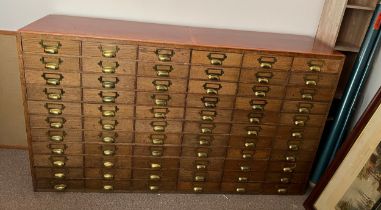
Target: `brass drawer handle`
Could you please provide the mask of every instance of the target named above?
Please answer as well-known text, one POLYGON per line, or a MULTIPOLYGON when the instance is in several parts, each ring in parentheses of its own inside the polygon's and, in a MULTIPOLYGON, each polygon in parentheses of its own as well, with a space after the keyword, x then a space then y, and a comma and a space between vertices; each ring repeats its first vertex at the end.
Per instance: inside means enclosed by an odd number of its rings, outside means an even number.
POLYGON ((305 83, 305 85, 310 86, 316 86, 317 84, 318 83, 314 80, 306 80, 305 83))
POLYGON ((291 136, 295 138, 302 138, 303 136, 301 132, 292 132, 291 136))
POLYGON ((64 179, 65 177, 65 173, 61 172, 57 172, 53 174, 53 177, 57 179, 64 179))
POLYGON ((161 164, 157 163, 151 163, 151 168, 154 169, 160 169, 161 168, 161 164))
POLYGON ((309 93, 305 93, 303 94, 302 95, 302 99, 307 100, 313 100, 313 95, 309 93))
POLYGON ((218 81, 220 80, 220 78, 224 73, 223 69, 219 69, 209 68, 205 70, 205 72, 209 80, 218 81))
POLYGON ((307 121, 309 120, 309 116, 307 115, 295 115, 293 121, 294 119, 294 125, 302 127, 306 125, 307 121))
POLYGON ((253 124, 258 124, 262 121, 261 120, 264 116, 264 114, 262 113, 252 112, 248 114, 249 122, 253 124))
POLYGON ((113 156, 115 154, 115 150, 113 149, 104 149, 103 151, 103 155, 108 156, 113 156))
POLYGON ((64 124, 67 121, 64 118, 60 117, 48 117, 47 116, 46 121, 49 125, 50 128, 54 128, 56 129, 63 128, 64 124))
POLYGON ((254 94, 255 96, 260 97, 266 97, 266 92, 262 91, 255 91, 254 94))
POLYGON ((169 101, 170 101, 171 97, 168 95, 158 94, 154 94, 152 95, 151 96, 152 100, 153 99, 156 106, 167 106, 169 101))
POLYGON ((65 149, 63 148, 52 148, 51 150, 52 154, 60 155, 64 154, 65 149))
POLYGON ((216 108, 217 105, 219 101, 219 98, 217 97, 205 97, 205 96, 201 98, 201 100, 203 103, 205 108, 216 108))
POLYGON ((202 134, 210 134, 212 133, 214 128, 215 128, 215 124, 211 123, 204 123, 200 124, 200 130, 202 134))
POLYGON ((202 158, 207 158, 208 157, 208 153, 206 152, 197 152, 197 157, 202 158))
POLYGON ((280 182, 285 184, 290 183, 290 179, 286 177, 284 177, 280 179, 280 182))
POLYGON ((217 95, 219 90, 222 88, 221 84, 211 83, 205 83, 203 86, 203 87, 205 90, 207 94, 216 95, 217 95))
POLYGON ((116 120, 107 120, 101 119, 99 122, 102 127, 103 130, 112 131, 110 130, 115 130, 116 126, 118 125, 118 121, 116 120))
POLYGON ((104 136, 103 138, 102 136, 102 141, 105 143, 114 143, 115 142, 115 138, 110 136, 104 136))
POLYGON ((62 142, 64 137, 61 135, 52 135, 51 137, 50 135, 50 140, 56 142, 62 142))
POLYGON ((199 170, 204 170, 208 167, 204 164, 196 164, 196 169, 199 170))
POLYGON ((206 146, 210 145, 210 142, 207 140, 199 140, 199 145, 202 146, 206 146))
POLYGON ((48 111, 49 114, 56 115, 61 115, 63 111, 64 108, 65 110, 65 106, 62 104, 49 103, 45 103, 45 107, 48 111))
POLYGON ((299 114, 300 113, 304 113, 306 114, 310 113, 310 110, 309 109, 305 107, 302 107, 298 109, 299 114))
POLYGON ((220 53, 209 53, 207 56, 210 61, 210 64, 215 65, 222 65, 223 61, 227 58, 226 54, 220 53))
POLYGON ((260 118, 254 117, 250 117, 249 120, 249 122, 255 124, 259 124, 260 122, 260 118))
POLYGON ((58 54, 58 51, 61 46, 62 46, 60 42, 55 40, 53 44, 49 44, 45 42, 50 42, 50 43, 53 41, 47 41, 41 40, 39 43, 42 48, 44 49, 44 53, 51 54, 58 54))
POLYGON ((322 71, 321 70, 321 67, 316 65, 310 65, 309 67, 309 71, 318 72, 322 71))
POLYGON ((206 180, 204 176, 195 176, 194 179, 195 182, 205 182, 205 180, 206 180))
POLYGON ((249 171, 250 171, 250 167, 248 166, 242 166, 241 165, 240 170, 244 172, 249 171))
MULTIPOLYGON (((58 70, 60 65, 63 61, 61 58, 56 58, 52 61, 47 61, 47 58, 43 57, 41 57, 40 61, 43 65, 44 63, 44 68, 50 70, 58 70)), ((49 58, 49 60, 51 59, 53 58, 49 58)))
POLYGON ((172 57, 174 56, 175 52, 173 50, 169 49, 157 49, 155 52, 155 53, 157 56, 159 61, 166 62, 170 62, 172 57))
POLYGON ((197 193, 204 191, 203 190, 203 188, 201 187, 193 187, 193 191, 197 193))
POLYGON ((117 52, 120 50, 118 46, 114 45, 99 45, 98 48, 101 52, 103 57, 109 58, 113 58, 116 57, 117 52))
POLYGON ((286 156, 285 158, 287 162, 295 162, 296 160, 297 159, 293 156, 286 156))
POLYGON ((163 155, 163 149, 161 148, 151 148, 151 155, 155 157, 159 157, 163 155))
POLYGON ((150 110, 153 115, 154 118, 165 119, 167 114, 169 113, 169 109, 167 108, 151 108, 151 110, 150 110))
POLYGON ((65 184, 56 184, 55 186, 54 184, 54 189, 57 191, 64 191, 67 187, 67 185, 65 184))
POLYGON ((152 144, 157 145, 163 145, 164 144, 164 140, 162 139, 161 139, 156 138, 152 139, 152 144))
POLYGON ((172 84, 173 83, 169 80, 155 80, 151 83, 154 85, 156 91, 164 92, 169 90, 169 88, 172 84))
POLYGON ((53 100, 61 100, 63 95, 64 95, 65 91, 64 93, 63 89, 55 88, 45 88, 44 91, 48 99, 53 100))
POLYGON ((107 180, 111 180, 114 179, 114 175, 110 173, 104 173, 103 175, 103 179, 107 180))
POLYGON ((168 77, 170 72, 174 70, 172 66, 173 65, 156 65, 152 68, 155 70, 157 76, 162 77, 168 77))
POLYGON ((248 178, 246 177, 238 177, 238 182, 248 182, 248 178))
POLYGON ((103 164, 104 167, 107 168, 112 168, 114 165, 114 163, 110 161, 104 161, 103 164))
POLYGON ((53 166, 58 167, 64 167, 65 166, 65 162, 61 160, 55 160, 52 162, 53 166))
POLYGON ((217 114, 217 112, 215 111, 206 110, 202 110, 200 111, 201 119, 204 121, 213 121, 215 118, 217 114))
POLYGON ((256 130, 248 130, 247 132, 248 136, 252 136, 257 137, 258 135, 258 131, 256 130))
POLYGON ((251 100, 250 103, 251 106, 254 111, 264 111, 265 106, 267 103, 267 101, 265 100, 251 100))
POLYGON ((250 153, 243 153, 242 156, 243 159, 250 159, 254 156, 250 153))
POLYGON ((149 188, 150 191, 158 191, 160 189, 159 186, 155 185, 150 185, 149 188))
POLYGON ((103 185, 103 190, 108 191, 112 191, 114 189, 113 186, 114 185, 103 185))
POLYGON ((305 126, 305 121, 301 120, 296 120, 295 122, 294 120, 294 124, 297 126, 305 126))
POLYGON ((99 96, 103 99, 101 100, 105 103, 115 103, 116 99, 117 97, 118 99, 119 94, 116 92, 106 92, 100 91, 99 96))
POLYGON ((102 106, 102 104, 99 108, 100 112, 101 112, 103 117, 114 117, 116 116, 116 112, 119 110, 118 106, 102 106))
POLYGON ((272 65, 277 62, 277 59, 274 57, 266 56, 262 56, 258 58, 258 62, 259 62, 261 68, 267 69, 271 69, 273 67, 272 65))
POLYGON ((46 82, 47 85, 57 86, 60 85, 61 82, 63 78, 64 78, 62 74, 58 73, 44 73, 40 76, 42 76, 46 82))
POLYGON ((101 82, 103 88, 108 89, 113 89, 117 86, 116 85, 119 81, 120 80, 116 77, 107 77, 101 76, 97 79, 101 82))
POLYGON ((149 177, 150 180, 157 181, 161 179, 161 177, 159 175, 151 174, 149 177))
POLYGON ((267 78, 262 77, 258 77, 257 80, 258 82, 264 84, 268 84, 269 83, 269 79, 267 78))
POLYGON ((153 131, 158 132, 165 132, 165 130, 167 126, 167 122, 165 121, 153 121, 150 123, 152 128, 153 128, 153 131))
POLYGON ((283 170, 283 172, 290 173, 294 172, 292 171, 294 170, 290 167, 284 167, 283 170))
POLYGON ((117 61, 113 62, 111 62, 99 61, 98 64, 101 68, 102 69, 102 73, 111 74, 115 73, 117 68, 120 66, 118 62, 117 61))
POLYGON ((299 150, 299 146, 295 144, 290 144, 289 146, 288 144, 288 149, 294 151, 295 151, 299 150))
POLYGON ((287 189, 283 188, 280 188, 276 191, 280 194, 284 194, 287 193, 287 189))
POLYGON ((251 142, 247 142, 243 145, 247 148, 251 148, 255 147, 255 143, 251 142))
POLYGON ((166 140, 166 135, 164 134, 151 134, 149 138, 151 139, 152 144, 159 145, 160 145, 164 144, 165 138, 166 140))
POLYGON ((239 193, 245 193, 246 191, 246 189, 242 187, 238 187, 237 189, 236 187, 236 192, 239 193))

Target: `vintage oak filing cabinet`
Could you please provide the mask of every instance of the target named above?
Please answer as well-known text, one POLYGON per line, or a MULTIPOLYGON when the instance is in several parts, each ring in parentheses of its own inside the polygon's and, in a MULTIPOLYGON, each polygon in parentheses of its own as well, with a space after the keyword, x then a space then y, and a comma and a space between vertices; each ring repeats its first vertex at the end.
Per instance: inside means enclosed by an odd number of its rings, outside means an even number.
POLYGON ((305 36, 200 28, 56 15, 49 15, 19 30, 18 36, 20 64, 33 182, 35 191, 167 192, 198 193, 295 194, 304 193, 310 171, 340 74, 344 59, 343 55, 305 36))

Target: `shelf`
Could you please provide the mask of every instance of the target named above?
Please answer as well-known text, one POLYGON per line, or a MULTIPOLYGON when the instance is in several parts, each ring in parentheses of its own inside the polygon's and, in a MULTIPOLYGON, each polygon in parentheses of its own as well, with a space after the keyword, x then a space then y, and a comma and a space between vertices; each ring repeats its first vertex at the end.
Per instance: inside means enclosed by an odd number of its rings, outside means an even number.
POLYGON ((372 7, 367 6, 355 5, 349 5, 349 4, 345 7, 351 9, 356 9, 370 11, 374 11, 374 8, 372 7))
POLYGON ((356 46, 352 44, 338 41, 336 44, 335 49, 335 50, 349 52, 357 52, 355 53, 359 52, 360 47, 356 46))

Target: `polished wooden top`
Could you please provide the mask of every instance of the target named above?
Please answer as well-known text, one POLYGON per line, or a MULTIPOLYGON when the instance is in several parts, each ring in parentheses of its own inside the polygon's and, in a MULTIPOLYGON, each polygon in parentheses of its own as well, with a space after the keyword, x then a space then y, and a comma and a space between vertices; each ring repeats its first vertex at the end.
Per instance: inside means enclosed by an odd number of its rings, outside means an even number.
POLYGON ((306 54, 317 54, 342 56, 331 48, 317 41, 313 38, 307 36, 283 34, 233 30, 191 27, 128 21, 96 18, 80 17, 60 15, 48 15, 20 29, 19 32, 38 33, 43 33, 55 35, 59 35, 94 38, 116 39, 154 43, 161 43, 181 45, 199 46, 223 48, 271 51, 292 52, 306 54))

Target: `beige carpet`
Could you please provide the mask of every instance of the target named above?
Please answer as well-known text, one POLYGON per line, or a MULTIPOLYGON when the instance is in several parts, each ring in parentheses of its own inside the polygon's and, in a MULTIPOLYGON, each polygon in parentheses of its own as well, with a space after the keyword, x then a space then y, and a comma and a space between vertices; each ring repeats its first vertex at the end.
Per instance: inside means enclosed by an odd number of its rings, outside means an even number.
POLYGON ((256 209, 273 210, 303 209, 302 204, 307 196, 272 196, 250 195, 204 195, 182 194, 147 194, 125 193, 108 194, 102 193, 40 193, 33 192, 30 174, 29 164, 27 152, 22 150, 0 149, 0 210, 10 210, 17 209, 28 210, 77 209, 87 209, 91 210, 100 209, 126 209, 179 210, 181 209, 214 210, 256 209))

